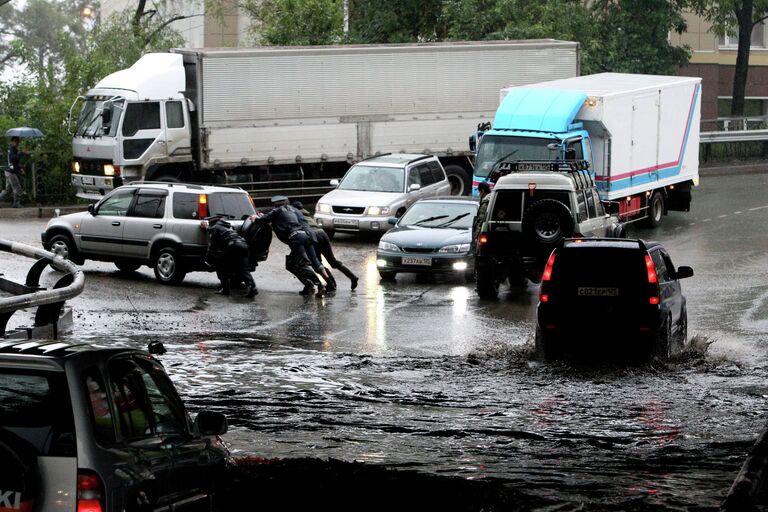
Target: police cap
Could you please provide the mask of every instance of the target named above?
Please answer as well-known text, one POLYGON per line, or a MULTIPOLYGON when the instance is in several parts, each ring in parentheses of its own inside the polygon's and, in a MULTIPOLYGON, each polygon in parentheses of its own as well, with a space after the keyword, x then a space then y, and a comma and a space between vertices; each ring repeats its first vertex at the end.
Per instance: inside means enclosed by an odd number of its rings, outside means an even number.
POLYGON ((271 198, 271 202, 272 204, 276 204, 286 202, 288 202, 288 197, 281 195, 276 195, 271 198))

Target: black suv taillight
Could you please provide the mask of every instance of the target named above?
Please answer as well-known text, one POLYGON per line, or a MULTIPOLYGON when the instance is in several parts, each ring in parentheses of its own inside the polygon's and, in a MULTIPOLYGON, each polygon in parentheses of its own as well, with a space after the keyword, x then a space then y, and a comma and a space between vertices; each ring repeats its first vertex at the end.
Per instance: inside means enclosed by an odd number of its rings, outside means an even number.
POLYGON ((645 261, 647 272, 647 279, 649 284, 653 285, 653 291, 649 299, 649 304, 654 305, 658 305, 660 301, 657 273, 652 258, 649 254, 645 254, 645 261))
POLYGON ((79 470, 77 480, 77 512, 104 512, 104 485, 100 478, 95 472, 86 470, 79 470))
POLYGON ((556 253, 553 251, 550 256, 545 266, 544 270, 542 274, 540 292, 539 298, 541 302, 549 302, 548 284, 551 280, 555 258, 556 253))

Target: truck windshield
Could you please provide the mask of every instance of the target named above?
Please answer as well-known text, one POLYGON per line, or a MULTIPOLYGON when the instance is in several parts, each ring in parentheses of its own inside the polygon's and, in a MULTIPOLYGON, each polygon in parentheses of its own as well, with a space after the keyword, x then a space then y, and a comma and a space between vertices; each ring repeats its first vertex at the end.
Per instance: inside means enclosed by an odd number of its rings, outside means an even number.
POLYGON ((558 154, 558 150, 551 150, 547 148, 548 144, 561 142, 557 139, 493 135, 483 135, 476 157, 475 176, 486 177, 503 161, 526 160, 547 160, 555 158, 558 154))
POLYGON ((117 127, 122 113, 124 101, 121 99, 102 97, 91 97, 85 97, 78 119, 75 134, 76 136, 89 137, 103 136, 114 137, 117 131, 117 127), (106 115, 101 114, 108 111, 106 115))

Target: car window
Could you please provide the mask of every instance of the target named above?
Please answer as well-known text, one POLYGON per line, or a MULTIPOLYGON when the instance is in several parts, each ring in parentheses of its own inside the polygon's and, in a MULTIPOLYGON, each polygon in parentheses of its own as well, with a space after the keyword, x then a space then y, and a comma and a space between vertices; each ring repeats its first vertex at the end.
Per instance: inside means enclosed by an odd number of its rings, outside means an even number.
POLYGON ((577 215, 579 220, 584 220, 588 218, 587 213, 586 202, 584 194, 582 191, 577 191, 575 194, 577 215))
POLYGON ((74 456, 76 453, 72 407, 64 372, 28 370, 2 368, 0 375, 0 441, 13 445, 20 443, 26 448, 42 455, 55 456, 74 456))
POLYGON ((432 161, 427 164, 431 170, 434 182, 440 182, 446 179, 444 171, 442 167, 437 161, 432 161))
POLYGON ((144 372, 142 376, 147 392, 153 415, 154 428, 156 433, 183 433, 187 431, 186 416, 183 405, 173 385, 160 365, 152 360, 139 357, 135 359, 144 372))
POLYGON ((515 221, 519 222, 522 217, 523 192, 518 190, 501 190, 494 191, 495 197, 493 210, 490 217, 492 221, 497 221, 506 222, 515 221))
POLYGON ((656 250, 651 252, 651 257, 654 264, 657 276, 659 282, 666 282, 670 280, 670 274, 665 261, 662 254, 660 250, 656 250))
POLYGON ((594 201, 596 216, 600 217, 605 216, 605 212, 604 208, 597 191, 592 188, 591 193, 594 199, 594 201))
POLYGON ((591 194, 590 190, 585 191, 588 212, 591 219, 597 217, 597 211, 595 201, 595 197, 591 194))
POLYGON ((224 216, 230 219, 241 219, 245 216, 250 216, 256 212, 247 194, 240 192, 215 192, 208 195, 208 216, 219 215, 224 216))
POLYGON ((159 102, 142 102, 140 103, 128 103, 124 117, 122 131, 123 136, 134 136, 139 130, 148 129, 158 129, 161 127, 160 122, 160 111, 159 102))
POLYGON ((131 212, 131 217, 156 218, 160 218, 164 217, 166 194, 139 192, 131 212))
POLYGON ((411 168, 409 172, 408 183, 409 187, 411 185, 417 184, 421 186, 422 185, 421 176, 417 168, 411 168))
POLYGON ((101 375, 97 367, 91 367, 83 372, 83 381, 89 400, 89 407, 90 415, 96 441, 100 444, 107 445, 115 442, 115 435, 113 418, 106 389, 101 375))
POLYGON ((134 189, 128 189, 130 190, 118 191, 108 197, 99 205, 97 213, 101 215, 122 216, 126 216, 136 190, 134 189))
POLYGON ((109 362, 109 374, 110 386, 117 410, 118 418, 118 423, 122 436, 128 440, 146 437, 152 434, 152 427, 150 420, 152 412, 148 402, 143 382, 143 372, 131 359, 121 358, 109 362))
POLYGON ((582 160, 584 157, 582 144, 582 140, 579 140, 568 144, 568 149, 573 151, 572 157, 578 160, 582 160))
POLYGON ((431 185, 435 183, 435 181, 431 171, 427 163, 416 166, 416 170, 417 168, 421 178, 421 183, 423 187, 431 185))
POLYGON ((187 219, 198 219, 198 200, 200 194, 192 193, 186 193, 176 192, 173 196, 172 200, 173 214, 174 218, 187 219))
POLYGON ((169 101, 165 103, 166 115, 166 123, 168 128, 184 128, 184 121, 182 105, 181 101, 169 101))

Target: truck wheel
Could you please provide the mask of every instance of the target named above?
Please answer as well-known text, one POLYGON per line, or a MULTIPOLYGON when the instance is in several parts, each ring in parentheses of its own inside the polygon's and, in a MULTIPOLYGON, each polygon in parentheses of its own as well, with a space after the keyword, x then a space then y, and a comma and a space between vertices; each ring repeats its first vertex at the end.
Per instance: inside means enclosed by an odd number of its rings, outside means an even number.
POLYGON ((153 266, 156 279, 162 284, 175 285, 181 283, 187 273, 183 268, 182 264, 178 257, 177 253, 172 247, 163 247, 157 253, 154 260, 153 266))
POLYGON ((573 234, 573 222, 571 213, 568 207, 559 201, 552 199, 542 199, 529 207, 525 212, 523 219, 523 232, 530 236, 539 243, 550 245, 554 245, 562 239, 573 234))
POLYGON ((655 228, 661 224, 664 213, 664 197, 659 191, 654 192, 648 203, 648 213, 647 222, 650 227, 655 228))
POLYGON ((480 298, 487 299, 497 299, 500 283, 496 276, 490 271, 486 269, 477 269, 475 275, 477 292, 480 298))
POLYGON ((84 259, 80 256, 74 243, 68 235, 62 234, 57 234, 51 238, 47 245, 47 249, 54 254, 72 262, 78 264, 84 263, 84 259))
POLYGON ((466 170, 461 166, 456 164, 452 164, 444 167, 448 180, 451 186, 450 194, 455 196, 468 195, 471 191, 471 178, 466 170))

